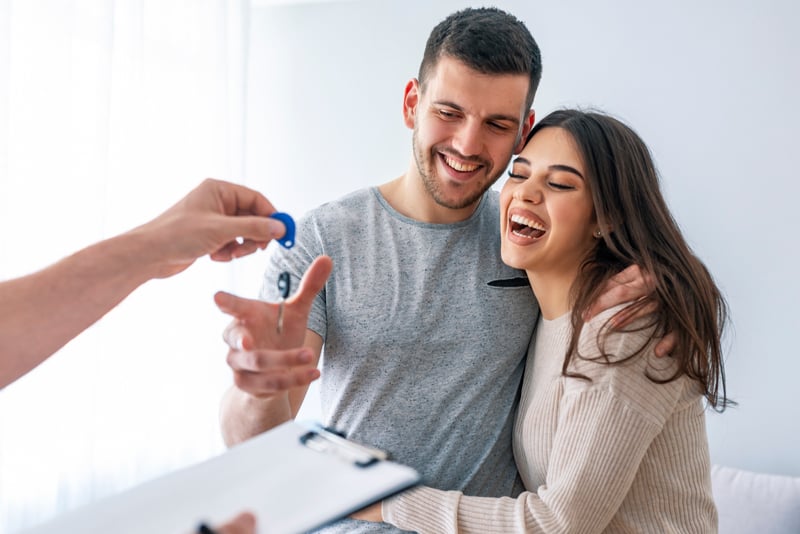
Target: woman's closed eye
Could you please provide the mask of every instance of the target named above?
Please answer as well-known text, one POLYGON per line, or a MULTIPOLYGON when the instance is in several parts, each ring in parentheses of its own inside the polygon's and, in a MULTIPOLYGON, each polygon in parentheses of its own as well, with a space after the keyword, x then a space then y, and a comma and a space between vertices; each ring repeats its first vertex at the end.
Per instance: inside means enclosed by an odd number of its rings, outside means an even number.
POLYGON ((552 181, 548 181, 548 185, 557 190, 565 191, 570 190, 574 190, 575 188, 574 186, 564 183, 557 182, 550 180, 552 181))
POLYGON ((523 175, 514 173, 511 169, 508 172, 508 176, 513 179, 524 180, 528 178, 528 176, 523 175))

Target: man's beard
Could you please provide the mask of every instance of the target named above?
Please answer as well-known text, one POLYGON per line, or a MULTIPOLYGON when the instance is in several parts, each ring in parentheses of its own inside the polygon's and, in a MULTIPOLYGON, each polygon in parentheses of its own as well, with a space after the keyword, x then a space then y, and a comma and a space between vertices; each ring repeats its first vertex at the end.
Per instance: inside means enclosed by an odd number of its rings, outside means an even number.
POLYGON ((424 186, 430 195, 438 205, 455 210, 462 209, 475 204, 494 183, 499 177, 499 175, 493 179, 488 181, 481 189, 466 197, 453 200, 446 198, 439 183, 435 179, 435 156, 433 148, 429 154, 428 167, 427 169, 423 157, 424 154, 418 143, 418 132, 416 126, 414 127, 412 140, 413 152, 416 165, 424 186))

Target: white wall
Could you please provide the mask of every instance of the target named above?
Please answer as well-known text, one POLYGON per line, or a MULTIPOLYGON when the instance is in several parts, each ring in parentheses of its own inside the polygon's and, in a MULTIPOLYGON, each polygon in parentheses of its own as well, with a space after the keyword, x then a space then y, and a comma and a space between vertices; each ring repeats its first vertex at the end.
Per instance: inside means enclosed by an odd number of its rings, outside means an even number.
MULTIPOLYGON (((795 103, 799 83, 800 9, 793 1, 683 0, 672 2, 594 1, 536 2, 520 0, 495 3, 525 20, 542 49, 545 74, 534 106, 540 116, 562 105, 596 105, 630 122, 650 145, 659 164, 668 201, 693 246, 710 267, 728 297, 733 319, 727 359, 729 393, 741 405, 721 415, 708 414, 713 461, 743 468, 800 475, 800 410, 791 392, 800 373, 800 360, 794 336, 800 326, 795 312, 800 295, 797 272, 800 186, 792 144, 800 138, 800 113, 795 103)), ((400 2, 357 2, 267 6, 257 8, 251 26, 247 177, 270 195, 280 209, 296 214, 357 188, 390 180, 405 171, 410 153, 410 134, 401 123, 401 98, 405 82, 415 75, 429 29, 466 2, 411 0, 400 2)), ((253 281, 247 290, 255 292, 260 282, 260 259, 240 267, 253 281)))

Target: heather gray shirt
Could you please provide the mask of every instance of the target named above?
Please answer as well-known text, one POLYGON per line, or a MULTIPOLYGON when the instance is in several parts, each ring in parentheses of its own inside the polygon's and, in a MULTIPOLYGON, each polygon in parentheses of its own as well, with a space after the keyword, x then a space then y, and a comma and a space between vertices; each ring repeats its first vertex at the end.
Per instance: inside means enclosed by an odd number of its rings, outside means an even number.
MULTIPOLYGON (((407 218, 390 207, 377 189, 372 187, 318 207, 299 221, 294 249, 272 247, 261 295, 264 300, 277 301, 276 283, 280 270, 291 272, 293 290, 310 262, 321 253, 333 257, 333 273, 312 307, 308 327, 324 338, 320 392, 325 423, 344 432, 349 438, 387 450, 394 459, 418 469, 426 485, 482 496, 514 496, 522 489, 512 453, 512 430, 526 352, 537 317, 537 306, 524 273, 503 265, 500 256, 498 193, 490 190, 470 219, 454 224, 429 224, 407 218)), ((332 526, 330 532, 393 532, 393 526, 348 521, 332 526)))

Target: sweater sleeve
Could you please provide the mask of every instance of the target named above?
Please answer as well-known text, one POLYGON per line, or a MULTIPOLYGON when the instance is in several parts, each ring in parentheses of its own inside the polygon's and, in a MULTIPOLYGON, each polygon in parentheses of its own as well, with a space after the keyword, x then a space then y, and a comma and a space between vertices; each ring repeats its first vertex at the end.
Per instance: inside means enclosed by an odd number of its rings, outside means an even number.
MULTIPOLYGON (((562 376, 564 387, 558 410, 558 420, 544 484, 521 494, 516 498, 492 498, 467 496, 455 491, 443 491, 425 487, 408 492, 383 503, 384 520, 399 528, 427 533, 578 532, 602 532, 612 519, 627 495, 649 446, 675 407, 687 382, 681 379, 659 385, 644 376, 650 359, 648 354, 641 354, 625 363, 612 366, 586 360, 579 360, 577 370, 591 377, 592 381, 562 376)), ((610 335, 604 348, 614 353, 630 349, 632 343, 643 341, 640 335, 610 335)), ((581 347, 592 346, 587 332, 581 347)))

